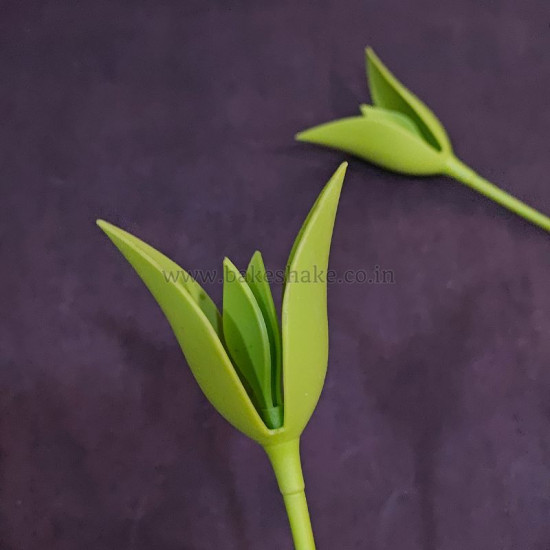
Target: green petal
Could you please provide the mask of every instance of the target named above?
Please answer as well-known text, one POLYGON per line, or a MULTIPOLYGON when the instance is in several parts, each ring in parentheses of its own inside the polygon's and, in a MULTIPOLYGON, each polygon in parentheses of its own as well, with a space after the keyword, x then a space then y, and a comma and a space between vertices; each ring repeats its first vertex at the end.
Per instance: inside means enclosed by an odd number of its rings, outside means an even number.
POLYGON ((296 136, 297 140, 313 143, 341 150, 388 169, 411 175, 430 175, 441 173, 445 164, 442 155, 413 133, 392 121, 377 119, 365 116, 360 116, 342 119, 324 124, 304 131, 296 136))
POLYGON ((215 304, 197 281, 178 265, 170 259, 146 243, 135 237, 129 233, 118 228, 102 220, 98 220, 97 225, 104 230, 111 239, 116 235, 118 240, 138 249, 143 255, 148 257, 159 266, 163 276, 164 282, 173 282, 176 286, 180 286, 185 289, 210 322, 218 335, 222 336, 222 327, 221 316, 215 304))
POLYGON ((209 301, 201 294, 197 300, 196 291, 198 283, 183 284, 167 280, 165 272, 175 269, 180 270, 179 266, 145 243, 128 233, 106 222, 99 220, 98 224, 105 232, 133 267, 156 299, 168 320, 176 336, 193 374, 207 398, 223 417, 241 431, 259 442, 269 441, 270 433, 257 413, 230 360, 213 325, 207 315, 210 306, 206 307, 207 312, 202 308, 209 301))
POLYGON ((374 107, 370 105, 362 104, 360 108, 362 115, 372 120, 376 120, 390 125, 393 124, 397 124, 404 129, 421 138, 423 137, 417 125, 407 116, 395 111, 393 111, 379 107, 374 107))
POLYGON ((265 321, 255 297, 244 278, 227 257, 224 261, 223 316, 223 327, 226 346, 237 368, 250 387, 258 405, 262 409, 273 408, 270 345, 265 321))
POLYGON ((284 291, 282 315, 284 401, 285 412, 284 423, 285 433, 295 436, 299 435, 307 423, 317 403, 324 383, 328 357, 328 328, 326 294, 327 290, 326 281, 329 254, 334 222, 341 189, 348 163, 343 163, 338 169, 324 188, 308 216, 293 247, 287 270, 288 279, 284 291))
POLYGON ((282 395, 281 338, 278 318, 271 290, 262 256, 260 252, 256 251, 252 257, 246 272, 246 280, 259 306, 266 324, 269 339, 271 354, 272 392, 274 399, 274 404, 278 405, 282 405, 282 395))
POLYGON ((376 106, 399 112, 408 117, 415 123, 428 143, 439 151, 448 152, 452 150, 450 142, 446 132, 441 123, 429 108, 418 98, 400 83, 381 61, 371 48, 366 48, 366 57, 368 82, 373 102, 376 106))

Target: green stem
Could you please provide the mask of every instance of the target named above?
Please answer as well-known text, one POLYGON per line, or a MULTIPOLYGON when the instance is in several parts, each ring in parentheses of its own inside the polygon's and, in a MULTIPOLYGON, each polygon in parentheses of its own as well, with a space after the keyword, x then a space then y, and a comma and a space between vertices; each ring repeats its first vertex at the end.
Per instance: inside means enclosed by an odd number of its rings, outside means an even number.
POLYGON ((451 155, 446 164, 445 174, 461 182, 496 202, 504 207, 545 230, 550 232, 550 217, 546 216, 493 184, 479 175, 465 164, 455 157, 451 155))
POLYGON ((305 493, 305 487, 301 465, 299 447, 299 438, 272 446, 266 446, 265 450, 270 460, 276 476, 279 487, 282 493, 291 528, 295 550, 315 550, 315 546, 309 513, 305 493))

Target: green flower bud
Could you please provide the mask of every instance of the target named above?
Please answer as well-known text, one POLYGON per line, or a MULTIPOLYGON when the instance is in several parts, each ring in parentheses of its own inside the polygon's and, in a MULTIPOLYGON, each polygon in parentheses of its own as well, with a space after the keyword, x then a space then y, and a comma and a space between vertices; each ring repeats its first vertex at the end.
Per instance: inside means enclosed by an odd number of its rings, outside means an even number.
POLYGON ((136 271, 161 307, 173 330, 195 378, 207 398, 223 417, 239 430, 262 445, 270 458, 287 508, 297 549, 308 550, 314 548, 313 538, 305 496, 299 453, 299 438, 316 406, 324 383, 328 357, 328 325, 326 303, 327 282, 326 275, 334 221, 347 165, 343 163, 322 191, 302 227, 292 249, 286 269, 287 274, 299 273, 300 277, 288 277, 283 291, 282 320, 279 324, 263 261, 258 251, 254 254, 244 277, 227 258, 224 262, 223 316, 196 280, 171 260, 133 235, 104 221, 97 222, 136 271))
POLYGON ((414 176, 446 175, 464 184, 545 230, 550 232, 550 218, 539 212, 483 178, 456 157, 452 149, 447 133, 438 119, 424 103, 397 80, 371 49, 366 48, 366 63, 369 87, 373 105, 360 105, 362 116, 350 117, 323 124, 301 132, 295 136, 298 141, 308 142, 341 150, 389 170, 414 176))

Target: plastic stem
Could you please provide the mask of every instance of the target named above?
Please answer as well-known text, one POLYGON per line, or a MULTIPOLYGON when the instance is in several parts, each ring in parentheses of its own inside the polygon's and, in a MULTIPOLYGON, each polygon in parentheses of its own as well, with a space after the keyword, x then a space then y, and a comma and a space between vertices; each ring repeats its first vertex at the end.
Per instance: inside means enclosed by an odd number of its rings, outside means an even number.
POLYGON ((550 217, 546 216, 498 187, 482 177, 468 166, 452 155, 447 161, 445 173, 496 202, 504 207, 545 230, 550 232, 550 217))
POLYGON ((281 493, 282 493, 291 528, 295 550, 315 550, 315 545, 307 503, 305 493, 305 486, 302 472, 299 448, 299 438, 279 444, 264 447, 274 470, 281 493))

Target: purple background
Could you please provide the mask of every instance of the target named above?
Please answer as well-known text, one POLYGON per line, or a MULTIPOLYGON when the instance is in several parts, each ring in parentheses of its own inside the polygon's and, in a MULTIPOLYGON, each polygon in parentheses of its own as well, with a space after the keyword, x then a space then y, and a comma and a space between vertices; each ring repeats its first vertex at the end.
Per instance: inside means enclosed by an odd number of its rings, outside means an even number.
MULTIPOLYGON (((2 550, 204 550, 279 550, 292 547, 283 505, 263 451, 221 420, 199 391, 165 320, 139 279, 93 222, 97 216, 121 225, 167 253, 187 269, 219 269, 225 254, 242 267, 259 247, 270 269, 283 268, 293 239, 311 204, 344 155, 293 142, 295 131, 355 112, 367 98, 362 48, 370 43, 400 79, 432 107, 449 130, 457 153, 482 174, 550 213, 549 153, 550 17, 547 0, 453 1, 184 2, 108 1, 1 2, 0 23, 1 316, 0 321, 0 537, 2 550)), ((320 404, 303 438, 304 465, 311 511, 319 549, 426 550, 548 550, 550 546, 550 236, 449 180, 399 177, 352 159, 333 236, 332 269, 393 269, 395 284, 332 285, 329 290, 331 348, 328 378, 320 404)), ((219 301, 221 287, 208 284, 208 291, 219 301)))

